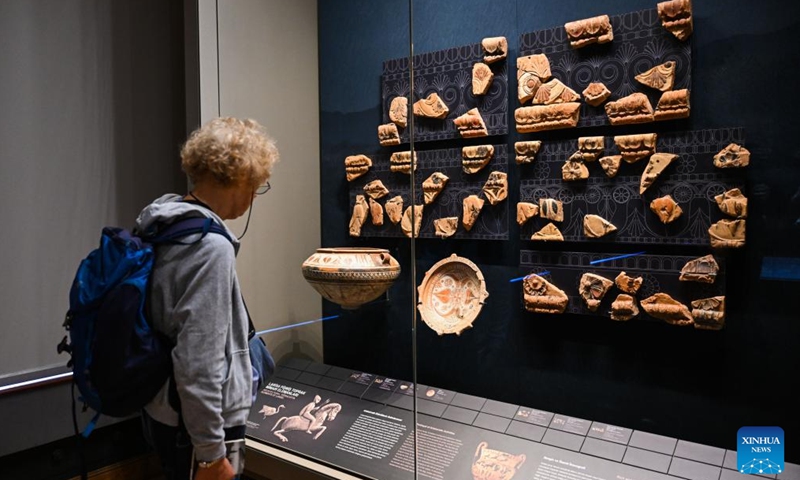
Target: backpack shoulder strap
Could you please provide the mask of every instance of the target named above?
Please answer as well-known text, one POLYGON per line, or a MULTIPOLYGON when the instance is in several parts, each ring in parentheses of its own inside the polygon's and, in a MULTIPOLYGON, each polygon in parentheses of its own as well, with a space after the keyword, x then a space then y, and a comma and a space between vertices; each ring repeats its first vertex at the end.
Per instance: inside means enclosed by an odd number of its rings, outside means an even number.
POLYGON ((201 240, 209 233, 214 233, 224 236, 229 242, 233 243, 233 241, 225 228, 213 219, 209 217, 191 217, 174 222, 154 236, 146 239, 153 244, 164 243, 182 244, 186 245, 195 243, 201 240), (178 239, 193 234, 202 234, 199 238, 192 242, 183 242, 178 239))

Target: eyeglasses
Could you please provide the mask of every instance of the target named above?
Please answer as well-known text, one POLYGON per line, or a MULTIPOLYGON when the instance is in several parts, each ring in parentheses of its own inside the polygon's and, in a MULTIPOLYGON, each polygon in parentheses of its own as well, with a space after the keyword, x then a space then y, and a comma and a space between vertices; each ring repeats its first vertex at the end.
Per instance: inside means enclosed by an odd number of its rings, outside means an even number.
POLYGON ((271 188, 269 182, 266 182, 266 183, 258 187, 255 192, 256 195, 262 195, 268 192, 271 188))

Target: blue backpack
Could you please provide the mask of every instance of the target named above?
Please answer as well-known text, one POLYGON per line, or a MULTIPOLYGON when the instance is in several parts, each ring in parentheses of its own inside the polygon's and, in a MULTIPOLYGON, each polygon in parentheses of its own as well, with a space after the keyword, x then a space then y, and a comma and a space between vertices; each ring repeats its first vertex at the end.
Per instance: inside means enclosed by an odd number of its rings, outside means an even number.
POLYGON ((210 218, 196 217, 177 221, 167 226, 155 236, 138 236, 123 228, 107 227, 103 229, 99 247, 91 252, 81 263, 74 278, 69 297, 69 307, 63 326, 68 330, 69 344, 66 335, 58 346, 59 353, 67 352, 72 356, 67 365, 73 369, 73 385, 77 387, 84 405, 97 413, 83 432, 84 438, 90 434, 101 414, 113 417, 123 417, 136 413, 152 399, 172 374, 171 352, 173 345, 169 339, 152 328, 146 317, 146 298, 154 261, 154 245, 168 243, 191 244, 180 241, 183 236, 200 233, 199 241, 209 233, 220 234, 231 240, 225 229, 210 218))

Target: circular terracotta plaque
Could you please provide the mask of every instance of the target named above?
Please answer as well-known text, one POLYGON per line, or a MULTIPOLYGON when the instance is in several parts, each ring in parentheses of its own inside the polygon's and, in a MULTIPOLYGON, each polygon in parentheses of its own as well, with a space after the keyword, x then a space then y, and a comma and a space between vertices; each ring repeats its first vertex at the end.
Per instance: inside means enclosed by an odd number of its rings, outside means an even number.
POLYGON ((468 259, 454 254, 438 262, 427 271, 418 289, 418 308, 424 322, 440 335, 454 333, 458 335, 464 330, 471 327, 480 312, 484 302, 488 296, 483 275, 476 265, 468 259))

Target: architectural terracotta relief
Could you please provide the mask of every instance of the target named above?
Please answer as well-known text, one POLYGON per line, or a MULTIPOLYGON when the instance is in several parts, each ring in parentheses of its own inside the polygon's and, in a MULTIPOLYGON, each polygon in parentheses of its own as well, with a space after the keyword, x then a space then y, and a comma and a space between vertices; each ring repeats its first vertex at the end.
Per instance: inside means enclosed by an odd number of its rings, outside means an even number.
POLYGON ((610 319, 617 321, 628 321, 639 315, 639 309, 636 300, 633 296, 626 294, 619 294, 615 300, 611 303, 611 308, 610 319))
POLYGON ((657 10, 663 26, 666 29, 683 42, 693 33, 693 21, 691 4, 691 0, 672 0, 663 2, 657 3, 657 10))
POLYGON ((619 170, 620 164, 622 159, 622 155, 613 155, 600 158, 599 163, 606 175, 610 178, 612 178, 616 176, 619 170))
POLYGON ((373 199, 379 199, 387 195, 389 191, 384 185, 382 181, 377 179, 366 184, 363 189, 367 196, 373 199))
POLYGON ((744 218, 735 220, 721 220, 711 225, 708 231, 710 236, 710 243, 713 248, 739 248, 745 246, 745 231, 746 227, 744 218))
POLYGON ((523 279, 523 299, 526 310, 535 313, 547 313, 560 314, 564 312, 569 300, 565 292, 538 275, 532 274, 523 279))
POLYGON ((372 198, 369 198, 368 200, 371 219, 373 225, 378 226, 382 226, 384 222, 384 211, 383 206, 372 198))
POLYGON ((540 198, 539 201, 540 213, 541 217, 558 222, 563 222, 563 205, 561 201, 549 198, 540 198))
POLYGON ((483 39, 481 43, 484 53, 484 62, 490 64, 504 59, 507 57, 508 49, 507 41, 506 37, 501 36, 499 37, 488 37, 483 39))
POLYGON ((351 181, 367 173, 372 164, 371 159, 365 155, 354 155, 345 157, 345 165, 347 181, 351 181))
POLYGON ((390 120, 400 128, 404 128, 407 126, 408 108, 408 97, 395 97, 390 104, 389 115, 390 120))
POLYGON ((520 107, 515 110, 515 120, 518 133, 528 133, 556 129, 576 127, 579 119, 580 109, 580 102, 567 103, 548 105, 539 105, 527 107, 520 107))
POLYGON ((485 95, 490 90, 494 75, 490 68, 484 63, 478 62, 473 65, 472 74, 472 91, 475 96, 485 95))
POLYGON ((364 195, 356 195, 356 201, 354 205, 349 226, 349 232, 350 236, 359 237, 361 232, 361 229, 367 218, 369 208, 364 195))
POLYGON ((422 183, 422 187, 424 196, 424 204, 429 204, 433 202, 446 185, 449 179, 450 178, 440 172, 434 172, 422 183))
POLYGON ((660 292, 640 301, 641 305, 645 312, 654 317, 673 325, 684 326, 693 324, 693 318, 687 306, 677 301, 667 294, 660 292))
POLYGON ((655 153, 657 140, 657 133, 650 133, 648 134, 618 135, 614 137, 614 141, 620 152, 623 159, 628 163, 634 163, 655 153))
POLYGON ((523 225, 531 218, 538 215, 539 211, 539 206, 535 204, 526 202, 517 202, 517 212, 516 217, 517 223, 521 226, 523 225))
POLYGON ((511 480, 517 472, 526 459, 526 454, 513 455, 502 451, 487 448, 487 442, 481 442, 478 446, 473 459, 472 470, 473 480, 511 480))
POLYGON ((559 229, 551 222, 546 225, 538 231, 531 236, 531 240, 540 241, 564 241, 563 236, 559 229))
POLYGON ((492 171, 482 189, 483 193, 491 205, 495 205, 506 199, 508 194, 508 186, 507 173, 499 171, 492 171))
POLYGON ((579 286, 579 293, 590 311, 596 311, 605 295, 615 283, 610 280, 597 274, 589 273, 584 273, 581 278, 579 286))
POLYGON ((716 296, 714 297, 706 298, 695 300, 691 302, 693 319, 695 328, 706 330, 719 330, 723 328, 725 319, 725 296, 716 296))
POLYGON ((550 79, 551 73, 549 62, 545 54, 537 54, 517 58, 518 97, 520 104, 524 104, 528 101, 532 99, 541 85, 550 79))
POLYGON ((538 105, 545 105, 566 103, 579 101, 580 97, 575 91, 557 79, 554 78, 539 86, 534 95, 533 104, 538 105))
POLYGON ((576 48, 580 48, 590 44, 599 43, 599 44, 611 42, 613 39, 613 32, 610 20, 608 15, 601 15, 595 17, 569 22, 564 25, 571 47, 576 48))
POLYGON ((721 211, 727 215, 738 218, 747 218, 747 199, 738 188, 734 188, 723 193, 715 196, 715 200, 721 211))
POLYGON ((476 195, 471 195, 463 199, 462 225, 469 232, 476 222, 481 210, 484 206, 485 200, 476 195))
POLYGON ((518 165, 532 163, 541 147, 542 143, 541 141, 521 141, 514 144, 516 156, 516 162, 518 165))
POLYGON ((573 154, 564 164, 562 167, 562 179, 565 181, 573 181, 586 180, 589 176, 589 171, 582 159, 584 155, 579 151, 573 154))
POLYGON ((676 63, 675 61, 667 61, 635 76, 635 79, 644 85, 665 92, 673 89, 674 82, 676 63))
POLYGON ((458 217, 445 217, 436 219, 433 222, 436 236, 442 238, 447 238, 455 234, 457 230, 458 224, 458 217))
POLYGON ((605 146, 603 136, 593 136, 589 137, 578 137, 578 147, 580 152, 583 153, 583 161, 595 161, 603 154, 605 146))
POLYGON ((412 234, 412 210, 413 212, 413 230, 414 238, 417 238, 419 234, 422 222, 423 210, 424 205, 415 205, 413 206, 408 206, 404 211, 401 222, 401 229, 407 237, 411 238, 412 234))
POLYGON ((476 146, 468 146, 462 148, 462 168, 465 173, 472 174, 476 173, 486 166, 492 159, 495 151, 493 145, 478 145, 476 146))
POLYGON ((709 255, 704 256, 688 261, 681 270, 679 278, 680 281, 688 281, 714 284, 719 271, 719 266, 713 255, 709 255))
POLYGON ((403 212, 403 200, 402 196, 398 195, 386 201, 385 206, 386 213, 392 223, 396 225, 401 221, 403 212))
POLYGON ((302 265, 302 272, 305 279, 322 297, 347 309, 354 309, 381 296, 399 276, 401 269, 399 264, 386 249, 354 247, 343 247, 339 248, 318 248, 302 265))
POLYGON ((662 223, 667 224, 672 222, 681 216, 683 212, 681 208, 669 194, 668 195, 654 199, 650 204, 650 208, 659 218, 662 223))
POLYGON ((713 156, 713 163, 715 167, 722 168, 734 168, 745 167, 749 165, 750 153, 747 149, 735 143, 731 143, 719 152, 713 156))
POLYGON ((400 145, 400 138, 397 126, 393 123, 378 125, 378 136, 380 145, 383 146, 400 145))
POLYGON ((609 89, 601 82, 592 82, 583 90, 582 94, 586 103, 592 106, 597 107, 606 101, 610 97, 611 93, 609 89))
POLYGON ((418 288, 418 309, 424 322, 440 335, 449 334, 460 335, 466 328, 471 328, 489 294, 486 288, 484 277, 477 265, 468 259, 452 254, 451 256, 439 261, 428 270, 418 288))
POLYGON ((590 238, 600 238, 610 233, 617 231, 617 227, 607 220, 595 214, 588 214, 584 216, 583 226, 585 235, 590 238))
POLYGON ((631 295, 635 295, 640 288, 643 282, 643 277, 630 277, 624 271, 619 273, 615 279, 615 283, 617 287, 624 292, 631 295))
POLYGON ((688 88, 679 90, 669 91, 662 94, 657 104, 654 114, 654 119, 658 121, 682 118, 688 118, 690 115, 690 96, 688 88))
MULTIPOLYGON (((390 171, 400 173, 411 174, 412 168, 412 158, 411 151, 402 151, 393 153, 390 158, 390 171)), ((415 150, 413 157, 413 170, 416 171, 417 163, 416 152, 415 150)))
POLYGON ((654 121, 654 111, 647 96, 641 92, 636 92, 620 99, 606 103, 604 108, 611 124, 616 125, 643 123, 654 121))
POLYGON ((436 92, 432 92, 424 99, 420 99, 413 104, 413 114, 417 116, 430 118, 441 119, 446 118, 449 112, 449 109, 445 103, 436 92))
POLYGON ((489 135, 487 129, 478 109, 476 108, 472 108, 464 114, 454 119, 454 123, 458 131, 463 138, 469 138, 489 135))
POLYGON ((651 186, 668 165, 678 158, 678 155, 669 153, 659 153, 661 152, 652 154, 648 163, 642 175, 640 183, 640 194, 643 194, 649 186, 651 186))

